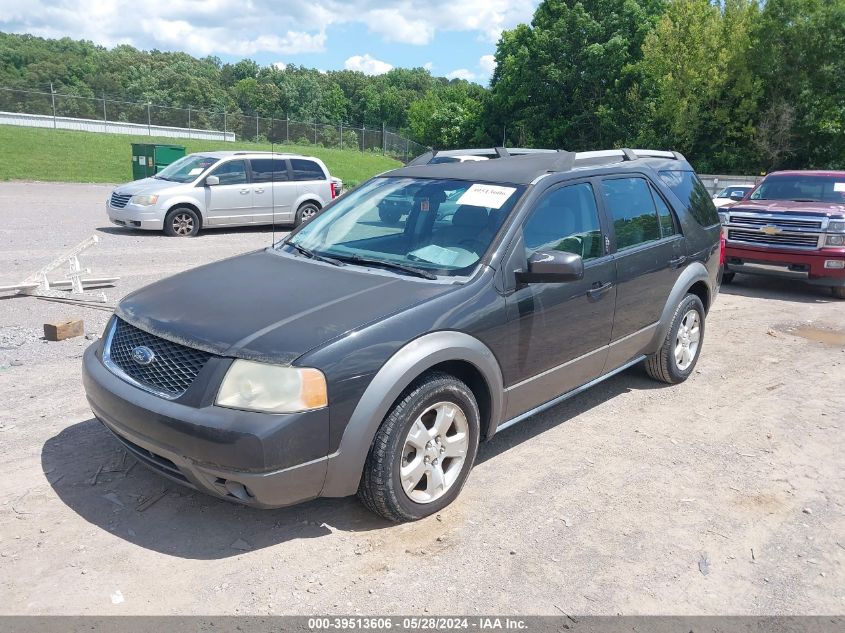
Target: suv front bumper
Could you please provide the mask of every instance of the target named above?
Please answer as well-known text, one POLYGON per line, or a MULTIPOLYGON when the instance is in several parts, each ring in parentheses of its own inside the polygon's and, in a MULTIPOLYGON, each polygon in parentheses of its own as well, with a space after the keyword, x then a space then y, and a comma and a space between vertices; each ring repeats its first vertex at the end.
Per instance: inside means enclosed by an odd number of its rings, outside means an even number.
POLYGON ((87 349, 83 358, 83 384, 93 413, 117 438, 126 449, 148 467, 176 482, 221 498, 260 508, 278 508, 318 497, 325 481, 328 457, 313 457, 316 445, 322 445, 328 429, 328 408, 299 414, 263 414, 234 410, 213 406, 198 408, 163 399, 127 383, 108 370, 99 358, 96 343, 87 349), (282 467, 269 470, 261 468, 266 462, 281 460, 282 467), (298 464, 295 453, 311 458, 298 464), (311 437, 303 437, 303 427, 311 430, 311 437))
POLYGON ((800 252, 796 251, 766 250, 740 247, 727 243, 725 254, 725 272, 752 274, 799 280, 815 285, 828 286, 845 286, 845 268, 826 268, 826 262, 833 261, 845 262, 845 250, 810 251, 800 252))

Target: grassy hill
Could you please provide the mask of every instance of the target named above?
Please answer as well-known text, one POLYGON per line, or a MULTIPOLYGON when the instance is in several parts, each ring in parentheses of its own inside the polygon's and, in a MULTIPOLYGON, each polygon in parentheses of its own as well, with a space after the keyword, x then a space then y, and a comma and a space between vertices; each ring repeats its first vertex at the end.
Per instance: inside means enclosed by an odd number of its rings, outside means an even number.
MULTIPOLYGON (((131 180, 131 142, 146 142, 185 145, 187 153, 214 150, 271 150, 270 144, 247 143, 148 137, 0 125, 0 149, 2 153, 0 164, 0 180, 28 180, 96 183, 121 183, 131 180)), ((313 146, 275 145, 276 151, 301 153, 317 157, 324 161, 332 174, 351 184, 358 183, 378 173, 401 166, 400 162, 388 157, 349 150, 329 149, 313 146)))

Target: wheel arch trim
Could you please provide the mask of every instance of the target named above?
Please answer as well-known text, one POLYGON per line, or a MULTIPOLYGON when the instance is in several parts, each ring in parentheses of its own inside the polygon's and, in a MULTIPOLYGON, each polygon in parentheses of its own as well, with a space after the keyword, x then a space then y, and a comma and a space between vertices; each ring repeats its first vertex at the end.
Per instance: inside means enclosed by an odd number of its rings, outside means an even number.
MULTIPOLYGON (((392 356, 374 376, 355 408, 344 431, 338 451, 330 456, 326 480, 321 495, 333 497, 348 496, 356 492, 372 440, 390 408, 408 386, 421 375, 436 365, 450 361, 461 361, 470 363, 477 369, 487 383, 490 399, 490 414, 487 423, 487 438, 494 433, 504 409, 504 394, 502 374, 498 362, 490 349, 481 341, 467 334, 455 331, 442 331, 425 335, 408 343, 392 356)), ((481 436, 486 435, 482 427, 481 436)))
POLYGON ((659 326, 656 330, 653 338, 644 353, 653 354, 657 352, 671 327, 674 311, 683 298, 696 283, 703 282, 707 288, 708 296, 705 306, 705 312, 713 297, 713 290, 707 268, 700 262, 696 261, 687 266, 676 281, 663 308, 659 322, 659 326))

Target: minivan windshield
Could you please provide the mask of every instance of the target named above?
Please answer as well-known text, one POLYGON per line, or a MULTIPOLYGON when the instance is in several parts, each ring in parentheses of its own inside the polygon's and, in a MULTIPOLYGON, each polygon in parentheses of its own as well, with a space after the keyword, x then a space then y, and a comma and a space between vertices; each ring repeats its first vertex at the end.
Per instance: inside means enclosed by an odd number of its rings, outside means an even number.
POLYGON ((435 275, 458 276, 470 274, 490 246, 499 229, 524 191, 525 186, 494 184, 446 179, 427 179, 379 177, 343 197, 300 229, 297 233, 278 246, 300 254, 335 263, 382 267, 400 273, 431 278, 435 275))
POLYGON ((816 202, 845 203, 845 177, 809 175, 772 175, 765 178, 758 188, 751 193, 750 200, 783 200, 816 202))
POLYGON ((191 182, 207 169, 219 160, 213 157, 195 154, 192 154, 181 158, 163 169, 154 176, 154 178, 182 183, 191 182))

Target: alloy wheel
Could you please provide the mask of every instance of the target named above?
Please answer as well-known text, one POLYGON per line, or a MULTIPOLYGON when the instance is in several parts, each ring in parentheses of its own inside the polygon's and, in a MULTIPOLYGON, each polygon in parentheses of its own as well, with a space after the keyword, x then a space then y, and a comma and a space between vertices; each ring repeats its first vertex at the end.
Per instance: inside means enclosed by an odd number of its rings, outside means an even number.
POLYGON ((686 312, 679 326, 675 342, 674 353, 676 363, 679 370, 684 371, 689 368, 695 358, 700 343, 701 333, 701 322, 699 313, 696 309, 691 309, 686 312))

